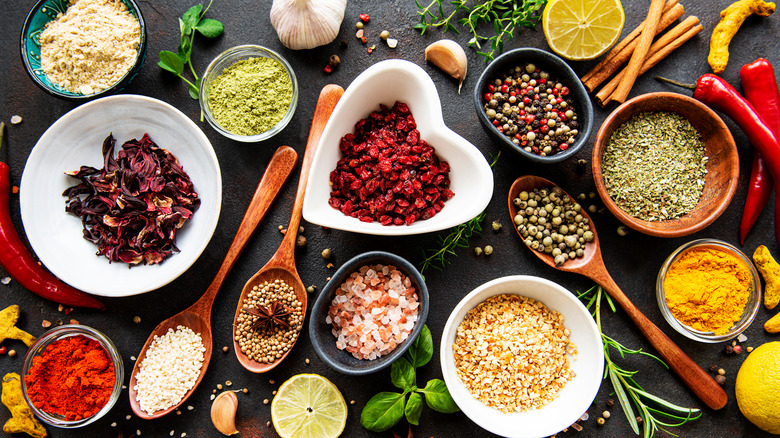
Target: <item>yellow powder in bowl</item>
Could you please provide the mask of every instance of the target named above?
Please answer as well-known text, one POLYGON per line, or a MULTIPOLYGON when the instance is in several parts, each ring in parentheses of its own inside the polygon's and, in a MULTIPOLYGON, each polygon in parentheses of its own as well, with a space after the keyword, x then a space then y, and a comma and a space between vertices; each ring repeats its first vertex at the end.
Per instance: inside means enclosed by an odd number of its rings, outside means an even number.
POLYGON ((673 316, 681 323, 693 329, 704 332, 712 332, 717 335, 726 334, 741 318, 750 296, 752 287, 750 270, 744 261, 727 251, 710 247, 697 247, 684 252, 670 267, 664 279, 664 290, 667 305, 673 316))

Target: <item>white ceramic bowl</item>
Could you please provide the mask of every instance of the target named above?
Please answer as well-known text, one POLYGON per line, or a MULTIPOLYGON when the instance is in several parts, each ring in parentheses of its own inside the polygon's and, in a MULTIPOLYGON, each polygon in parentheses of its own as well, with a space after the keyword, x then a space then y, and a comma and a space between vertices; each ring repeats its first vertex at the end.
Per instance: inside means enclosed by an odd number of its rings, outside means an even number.
POLYGON ((221 206, 222 188, 220 168, 214 151, 208 139, 193 121, 169 104, 149 97, 134 95, 118 95, 98 99, 80 106, 61 117, 41 136, 28 158, 20 183, 20 198, 22 222, 31 246, 45 267, 62 280, 76 288, 92 294, 114 297, 134 295, 162 287, 186 271, 198 258, 212 237, 218 221, 221 206), (115 154, 123 143, 133 138, 139 139, 147 132, 156 144, 174 154, 190 177, 201 200, 201 205, 192 218, 177 234, 176 244, 180 250, 159 264, 128 267, 125 263, 110 263, 106 257, 95 255, 97 247, 83 238, 81 219, 64 211, 66 198, 62 194, 65 189, 75 184, 76 180, 64 174, 85 165, 103 168, 102 144, 110 132, 116 140, 115 154))
POLYGON ((551 281, 534 276, 509 276, 493 280, 478 287, 464 297, 451 313, 443 330, 440 354, 442 371, 448 390, 459 407, 470 419, 483 428, 498 435, 517 438, 551 436, 571 425, 586 412, 597 393, 602 381, 604 361, 601 338, 594 320, 587 309, 570 291, 551 281), (457 329, 467 312, 490 297, 499 294, 516 294, 535 299, 545 304, 549 309, 557 311, 565 317, 564 324, 571 332, 570 340, 577 345, 578 356, 569 364, 577 375, 567 383, 557 398, 543 408, 524 412, 507 414, 483 404, 473 396, 457 376, 452 348, 457 329))
POLYGON ((444 124, 440 101, 435 85, 430 77, 420 66, 404 60, 386 60, 373 65, 358 76, 347 89, 337 105, 324 130, 312 164, 303 205, 303 217, 309 222, 326 227, 359 233, 379 235, 411 235, 437 231, 455 226, 467 221, 481 213, 489 203, 493 190, 493 174, 486 159, 477 148, 444 124), (354 125, 384 104, 390 107, 397 101, 408 104, 422 139, 434 147, 441 160, 449 162, 451 169, 449 176, 454 197, 447 201, 441 211, 430 219, 416 221, 412 225, 384 226, 377 222, 367 223, 346 215, 328 204, 330 193, 330 172, 336 168, 336 163, 341 157, 339 146, 340 140, 345 134, 354 132, 354 125))

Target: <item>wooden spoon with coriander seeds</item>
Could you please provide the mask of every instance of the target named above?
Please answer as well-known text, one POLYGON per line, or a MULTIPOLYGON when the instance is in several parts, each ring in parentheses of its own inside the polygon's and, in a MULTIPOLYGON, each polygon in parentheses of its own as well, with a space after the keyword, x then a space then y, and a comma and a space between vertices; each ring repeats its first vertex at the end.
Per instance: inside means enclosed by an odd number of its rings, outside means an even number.
MULTIPOLYGON (((255 373, 264 373, 274 368, 286 358, 300 335, 303 319, 296 335, 286 351, 269 363, 262 363, 252 359, 243 352, 237 340, 237 330, 239 317, 244 311, 246 298, 255 286, 261 286, 264 282, 273 283, 277 280, 281 280, 293 289, 297 299, 301 304, 301 318, 305 317, 307 305, 307 291, 297 271, 295 261, 295 250, 297 235, 302 216, 303 200, 313 157, 319 144, 320 137, 334 109, 344 92, 343 88, 337 85, 331 84, 325 86, 320 93, 315 110, 301 167, 301 172, 295 200, 287 230, 277 251, 265 265, 253 276, 246 283, 239 298, 233 324, 233 340, 234 350, 238 360, 244 368, 255 373)), ((268 310, 273 313, 275 305, 271 304, 268 310)), ((283 313, 290 309, 282 309, 283 313)))
MULTIPOLYGON (((617 285, 608 272, 602 258, 598 236, 593 222, 584 209, 578 213, 588 220, 593 239, 585 244, 583 256, 565 261, 558 267, 552 255, 529 248, 538 258, 548 265, 561 271, 577 273, 586 276, 600 285, 623 309, 673 371, 677 374, 695 395, 712 409, 717 410, 725 407, 728 397, 722 387, 704 370, 697 364, 635 306, 617 285)), ((549 180, 536 176, 527 175, 516 179, 509 190, 508 205, 511 220, 513 224, 519 208, 513 202, 523 190, 531 194, 536 189, 551 189, 557 186, 549 180)), ((515 225, 515 230, 523 241, 524 239, 515 225)))
POLYGON ((138 417, 145 419, 153 419, 161 417, 175 410, 182 405, 194 391, 202 380, 210 361, 213 345, 211 322, 211 313, 213 302, 223 282, 230 271, 258 225, 267 212, 271 204, 294 169, 298 158, 296 151, 288 146, 281 146, 273 155, 256 190, 225 257, 214 279, 200 299, 186 309, 161 322, 152 332, 141 350, 135 363, 128 389, 131 408, 138 417), (192 387, 179 402, 165 409, 150 414, 142 410, 138 401, 135 387, 137 383, 137 374, 149 348, 155 337, 162 336, 170 329, 175 329, 181 325, 189 328, 194 332, 200 334, 205 348, 204 360, 197 379, 192 387))

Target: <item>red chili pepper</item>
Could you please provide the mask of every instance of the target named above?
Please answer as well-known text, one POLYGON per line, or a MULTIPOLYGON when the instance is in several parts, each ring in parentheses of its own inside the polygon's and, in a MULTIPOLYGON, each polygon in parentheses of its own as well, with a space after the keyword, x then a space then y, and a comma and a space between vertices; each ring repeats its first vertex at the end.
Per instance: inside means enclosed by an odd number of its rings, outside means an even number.
MULTIPOLYGON (((95 298, 62 282, 36 262, 26 248, 19 236, 13 224, 9 211, 10 173, 8 165, 0 160, 0 248, 0 263, 7 273, 24 287, 34 293, 42 297, 67 306, 93 308, 104 310, 106 306, 95 298)), ((4 125, 0 125, 0 147, 2 144, 2 136, 4 125)))
MULTIPOLYGON (((742 67, 740 72, 744 94, 748 101, 753 105, 764 121, 773 131, 776 137, 780 139, 780 94, 772 65, 765 58, 760 58, 755 61, 742 67)), ((754 150, 751 172, 746 201, 740 226, 740 243, 744 244, 745 238, 755 223, 758 217, 770 199, 773 190, 774 182, 772 176, 760 152, 754 150)))
MULTIPOLYGON (((763 120, 754 107, 729 84, 721 78, 712 74, 705 74, 700 77, 695 85, 688 85, 662 78, 657 78, 677 85, 695 89, 694 98, 727 115, 744 131, 752 145, 760 152, 774 180, 775 189, 779 194, 778 186, 780 182, 780 143, 772 130, 763 120)), ((776 202, 775 209, 775 236, 780 244, 780 202, 776 202)))

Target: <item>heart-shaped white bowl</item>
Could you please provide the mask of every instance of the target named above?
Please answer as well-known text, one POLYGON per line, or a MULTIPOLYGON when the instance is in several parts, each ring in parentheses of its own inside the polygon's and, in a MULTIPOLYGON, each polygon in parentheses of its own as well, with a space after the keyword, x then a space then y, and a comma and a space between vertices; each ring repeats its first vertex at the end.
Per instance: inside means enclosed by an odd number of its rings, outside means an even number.
POLYGON ((493 174, 487 161, 477 148, 444 124, 439 97, 432 79, 420 66, 404 60, 386 60, 372 66, 359 75, 347 89, 337 105, 324 130, 312 164, 303 205, 303 216, 308 222, 326 227, 359 233, 378 235, 411 235, 438 231, 464 223, 481 213, 489 203, 493 190, 493 174), (335 169, 340 156, 339 143, 343 136, 354 131, 354 125, 384 104, 390 107, 397 101, 407 103, 415 119, 421 138, 434 147, 440 159, 450 164, 450 189, 455 193, 439 213, 429 219, 416 221, 412 225, 384 226, 377 222, 367 223, 346 215, 328 204, 330 193, 330 172, 335 169))

